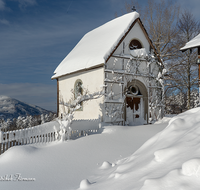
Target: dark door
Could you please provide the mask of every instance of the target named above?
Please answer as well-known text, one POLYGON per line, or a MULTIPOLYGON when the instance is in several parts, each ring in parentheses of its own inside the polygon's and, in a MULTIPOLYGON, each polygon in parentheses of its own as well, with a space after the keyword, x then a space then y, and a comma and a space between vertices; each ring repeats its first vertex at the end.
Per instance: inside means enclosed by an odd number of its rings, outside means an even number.
MULTIPOLYGON (((127 108, 130 107, 131 109, 131 111, 132 109, 134 113, 133 107, 134 109, 135 107, 136 112, 139 108, 140 102, 140 98, 134 97, 126 97, 127 107, 127 108)), ((139 117, 138 113, 136 116, 135 114, 135 118, 139 118, 139 117)))

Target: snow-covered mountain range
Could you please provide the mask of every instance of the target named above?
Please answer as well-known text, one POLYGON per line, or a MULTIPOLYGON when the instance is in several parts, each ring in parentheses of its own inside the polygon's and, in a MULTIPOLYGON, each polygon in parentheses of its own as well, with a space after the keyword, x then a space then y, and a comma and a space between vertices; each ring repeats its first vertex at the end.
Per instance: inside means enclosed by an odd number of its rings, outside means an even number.
POLYGON ((27 104, 18 100, 11 98, 6 96, 0 95, 0 118, 6 119, 11 118, 9 119, 16 118, 19 116, 36 115, 47 114, 51 112, 52 111, 49 111, 34 105, 27 104))

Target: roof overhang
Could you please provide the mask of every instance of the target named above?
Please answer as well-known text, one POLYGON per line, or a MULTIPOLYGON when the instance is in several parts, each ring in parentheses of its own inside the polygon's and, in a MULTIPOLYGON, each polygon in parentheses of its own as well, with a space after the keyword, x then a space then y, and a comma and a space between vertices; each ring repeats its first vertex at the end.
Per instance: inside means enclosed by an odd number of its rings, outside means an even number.
POLYGON ((185 51, 187 50, 196 48, 200 47, 200 34, 198 34, 198 35, 186 43, 185 46, 180 49, 180 51, 184 52, 185 51))
POLYGON ((196 45, 198 46, 186 47, 184 45, 184 47, 179 50, 183 52, 184 52, 190 49, 199 48, 200 46, 200 45, 196 45))
POLYGON ((104 66, 104 63, 100 63, 102 64, 96 65, 96 66, 84 69, 69 73, 59 76, 55 77, 54 76, 50 79, 52 80, 57 79, 61 77, 67 76, 73 74, 75 74, 88 71, 100 68, 104 66))

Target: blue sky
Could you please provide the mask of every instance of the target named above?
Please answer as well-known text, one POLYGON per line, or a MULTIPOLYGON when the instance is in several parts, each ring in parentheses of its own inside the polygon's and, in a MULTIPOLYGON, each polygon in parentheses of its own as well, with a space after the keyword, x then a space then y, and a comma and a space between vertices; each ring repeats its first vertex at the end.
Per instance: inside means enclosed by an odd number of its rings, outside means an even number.
MULTIPOLYGON (((84 34, 97 27, 114 18, 117 11, 120 16, 123 9, 125 13, 124 0, 42 0, 0 0, 0 95, 6 95, 10 97, 18 99, 27 103, 37 105, 46 109, 52 110, 56 111, 56 80, 51 80, 52 73, 58 65, 79 41, 84 34)), ((196 18, 200 18, 199 8, 200 4, 200 0, 176 0, 180 2, 183 8, 189 8, 194 14, 196 18)), ((141 6, 145 4, 148 0, 140 0, 141 6)), ((127 0, 127 2, 131 2, 131 0, 127 0)))

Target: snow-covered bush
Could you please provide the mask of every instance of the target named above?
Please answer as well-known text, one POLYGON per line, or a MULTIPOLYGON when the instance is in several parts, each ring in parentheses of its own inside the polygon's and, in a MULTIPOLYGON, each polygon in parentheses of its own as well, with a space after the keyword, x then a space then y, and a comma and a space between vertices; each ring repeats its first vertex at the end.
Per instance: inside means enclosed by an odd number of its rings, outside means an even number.
POLYGON ((83 91, 81 95, 81 93, 74 95, 74 91, 73 89, 71 90, 72 94, 72 98, 67 102, 64 102, 63 100, 59 103, 65 108, 62 110, 66 110, 66 111, 61 117, 57 118, 57 120, 60 124, 60 128, 59 135, 61 136, 61 140, 64 141, 65 139, 65 134, 67 131, 67 139, 70 139, 69 135, 71 131, 71 125, 73 121, 74 116, 74 112, 82 107, 84 102, 94 99, 97 99, 103 96, 104 94, 104 89, 100 90, 102 91, 91 93, 89 93, 89 91, 83 88, 83 91), (65 109, 66 108, 68 109, 65 109))
MULTIPOLYGON (((187 93, 180 92, 175 94, 173 94, 165 97, 166 111, 167 114, 178 114, 183 112, 187 110, 187 93)), ((190 97, 190 108, 195 108, 199 106, 199 94, 197 90, 195 89, 193 90, 192 91, 190 97)))

